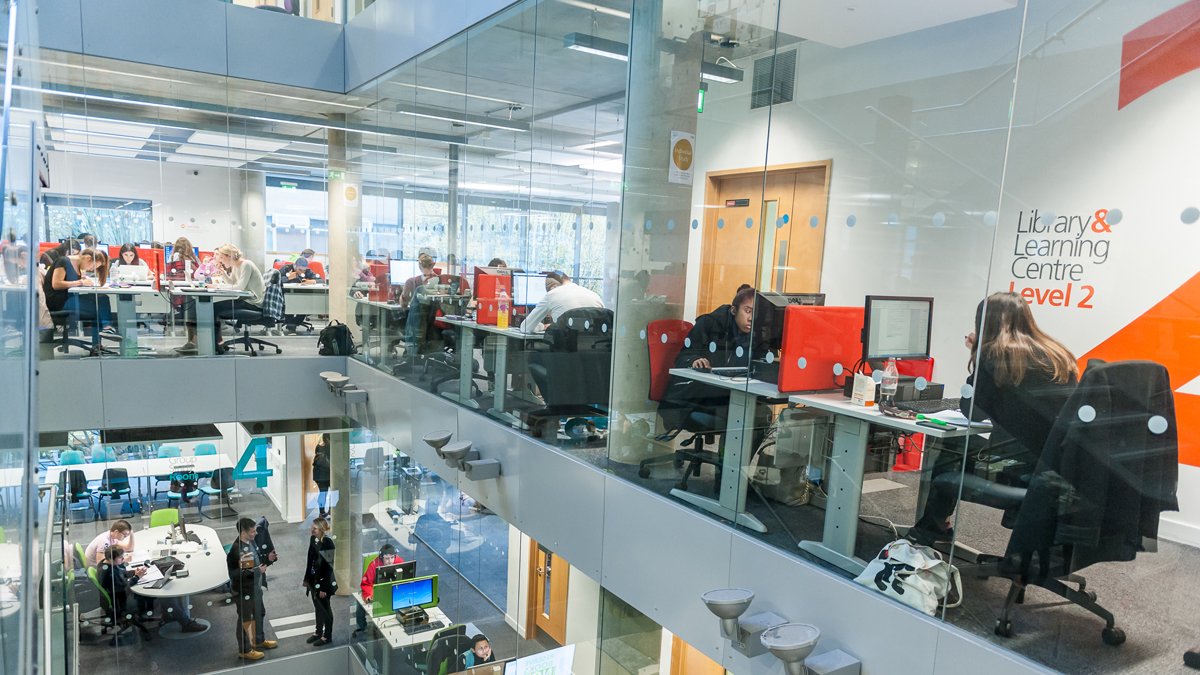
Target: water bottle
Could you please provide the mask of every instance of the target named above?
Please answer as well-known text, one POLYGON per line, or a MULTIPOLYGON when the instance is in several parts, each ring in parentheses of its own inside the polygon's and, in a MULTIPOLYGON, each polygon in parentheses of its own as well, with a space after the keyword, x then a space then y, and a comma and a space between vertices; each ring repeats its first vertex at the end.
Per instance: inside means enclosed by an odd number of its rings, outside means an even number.
POLYGON ((508 294, 502 286, 497 293, 497 327, 503 330, 508 329, 510 316, 509 315, 509 301, 508 294))
POLYGON ((886 364, 882 378, 880 391, 882 399, 889 404, 894 404, 894 398, 898 388, 899 375, 894 358, 889 358, 886 364))

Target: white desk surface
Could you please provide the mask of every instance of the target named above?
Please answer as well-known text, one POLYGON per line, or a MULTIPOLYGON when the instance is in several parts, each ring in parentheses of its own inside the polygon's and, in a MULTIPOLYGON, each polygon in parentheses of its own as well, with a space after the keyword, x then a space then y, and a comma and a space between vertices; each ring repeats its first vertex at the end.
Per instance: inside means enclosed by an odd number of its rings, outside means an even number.
POLYGON ((21 576, 21 551, 20 544, 9 542, 7 543, 0 543, 0 581, 7 580, 18 580, 21 576))
POLYGON ((158 291, 148 285, 131 285, 126 287, 102 286, 78 286, 67 289, 69 293, 75 294, 110 295, 147 295, 158 294, 158 291))
POLYGON ((790 402, 865 421, 873 424, 911 433, 919 433, 938 438, 959 437, 990 432, 992 427, 978 424, 967 427, 934 428, 917 424, 915 420, 910 420, 884 415, 877 406, 865 407, 853 404, 841 393, 827 393, 828 394, 793 395, 788 398, 790 402))
MULTIPOLYGON (((399 649, 429 642, 438 630, 428 630, 413 634, 407 633, 397 620, 394 614, 387 614, 376 617, 371 615, 371 606, 362 599, 361 592, 355 592, 353 596, 356 602, 367 611, 368 618, 393 649, 399 649)), ((440 621, 447 627, 454 625, 450 619, 440 607, 433 607, 425 610, 431 622, 440 621)), ((473 635, 479 632, 473 624, 467 623, 467 635, 473 635)))
POLYGON ((42 483, 51 484, 58 482, 61 472, 75 468, 82 470, 89 481, 99 481, 106 468, 121 468, 126 470, 130 479, 150 476, 170 474, 176 465, 189 464, 198 472, 212 472, 218 469, 234 466, 233 461, 222 453, 217 455, 189 456, 171 458, 163 457, 151 459, 142 459, 70 465, 56 465, 40 469, 42 483))
POLYGON ((198 525, 188 525, 188 531, 194 533, 207 545, 207 549, 192 542, 177 544, 163 544, 162 540, 168 535, 171 526, 161 526, 137 531, 134 536, 138 545, 130 564, 171 554, 183 562, 189 575, 184 578, 174 578, 160 589, 152 589, 134 585, 129 588, 132 592, 148 597, 176 597, 200 593, 219 587, 229 581, 226 557, 222 544, 215 530, 209 527, 198 525))
POLYGON ((171 289, 172 293, 177 295, 196 296, 231 297, 249 297, 253 294, 247 291, 226 287, 217 287, 213 286, 203 287, 189 287, 175 287, 171 289))
POLYGON ((451 325, 472 329, 517 340, 541 340, 545 333, 525 333, 518 328, 512 327, 505 329, 501 329, 495 325, 479 324, 473 320, 457 318, 451 318, 443 316, 439 320, 451 325))
POLYGON ((777 385, 747 377, 726 377, 696 370, 692 368, 670 368, 670 374, 726 389, 736 391, 743 391, 756 396, 768 398, 780 398, 786 395, 780 392, 777 385))
MULTIPOLYGON (((417 551, 415 537, 410 536, 414 531, 420 514, 426 513, 427 501, 420 497, 416 502, 416 514, 404 514, 395 501, 381 501, 371 506, 368 510, 384 530, 394 539, 394 543, 398 548, 413 552, 417 551), (392 520, 392 516, 386 512, 389 507, 401 514, 398 522, 392 520)), ((449 555, 469 552, 482 546, 483 538, 472 532, 459 521, 453 521, 449 526, 454 532, 454 536, 446 550, 438 550, 438 554, 449 555)), ((408 555, 405 559, 411 559, 408 555)))
POLYGON ((0 469, 0 488, 13 488, 18 487, 23 484, 25 474, 23 468, 9 468, 5 469, 0 469))
POLYGON ((296 282, 292 282, 284 281, 282 284, 285 292, 303 291, 317 293, 328 293, 329 289, 328 285, 322 282, 307 284, 296 282))

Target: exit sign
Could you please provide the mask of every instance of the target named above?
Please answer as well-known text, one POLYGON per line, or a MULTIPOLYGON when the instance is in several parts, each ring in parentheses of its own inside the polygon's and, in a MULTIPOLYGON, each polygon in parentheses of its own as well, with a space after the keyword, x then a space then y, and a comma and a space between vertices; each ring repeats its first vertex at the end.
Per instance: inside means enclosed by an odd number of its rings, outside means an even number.
POLYGON ((744 198, 742 199, 729 199, 725 201, 725 207, 746 207, 750 205, 750 198, 744 198))

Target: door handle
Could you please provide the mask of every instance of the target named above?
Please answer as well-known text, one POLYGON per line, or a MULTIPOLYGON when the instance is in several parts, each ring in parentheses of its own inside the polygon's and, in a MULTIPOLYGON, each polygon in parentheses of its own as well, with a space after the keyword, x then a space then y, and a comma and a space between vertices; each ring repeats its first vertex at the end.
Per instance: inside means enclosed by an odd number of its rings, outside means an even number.
POLYGON ((540 576, 544 575, 545 571, 542 567, 537 567, 536 569, 536 573, 540 576))

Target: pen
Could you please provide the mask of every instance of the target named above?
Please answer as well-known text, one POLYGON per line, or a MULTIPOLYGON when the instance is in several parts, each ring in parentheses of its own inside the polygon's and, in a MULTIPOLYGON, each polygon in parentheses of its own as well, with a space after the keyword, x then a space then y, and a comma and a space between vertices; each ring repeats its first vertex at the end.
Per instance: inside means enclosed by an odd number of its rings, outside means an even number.
POLYGON ((917 418, 918 420, 926 422, 940 426, 950 428, 952 425, 949 423, 938 419, 932 418, 918 413, 917 418))

